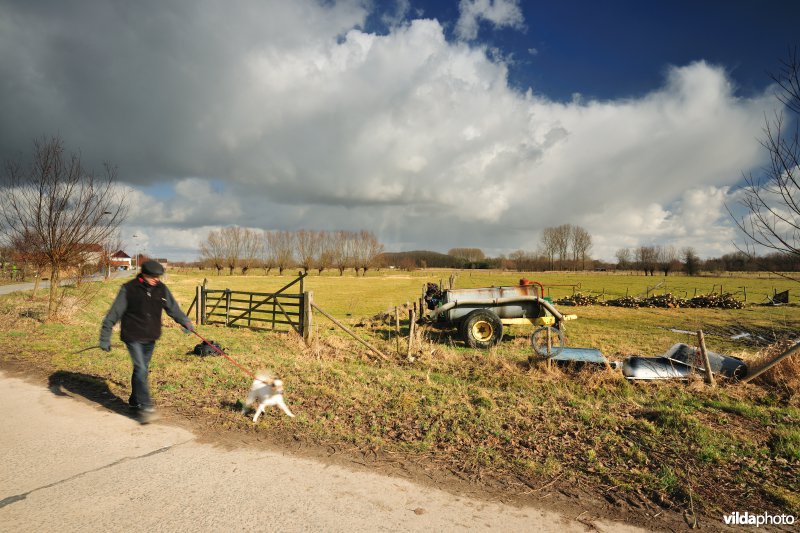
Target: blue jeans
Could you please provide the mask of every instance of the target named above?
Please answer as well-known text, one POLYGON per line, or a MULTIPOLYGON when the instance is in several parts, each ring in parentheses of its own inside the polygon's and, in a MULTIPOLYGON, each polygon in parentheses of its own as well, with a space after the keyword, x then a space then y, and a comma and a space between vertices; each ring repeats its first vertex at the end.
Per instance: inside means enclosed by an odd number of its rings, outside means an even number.
POLYGON ((155 346, 155 341, 149 342, 130 342, 126 343, 133 365, 133 371, 131 380, 132 392, 129 400, 129 404, 134 407, 152 407, 152 401, 150 395, 148 380, 149 366, 155 346))

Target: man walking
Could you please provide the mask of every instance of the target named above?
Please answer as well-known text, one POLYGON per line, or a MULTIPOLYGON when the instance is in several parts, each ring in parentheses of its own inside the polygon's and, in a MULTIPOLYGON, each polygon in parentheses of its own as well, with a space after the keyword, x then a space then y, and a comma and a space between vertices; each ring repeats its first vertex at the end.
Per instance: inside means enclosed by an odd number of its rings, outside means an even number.
POLYGON ((131 384, 132 390, 129 402, 131 409, 136 412, 141 423, 147 423, 157 419, 150 393, 148 381, 149 366, 156 340, 160 337, 162 310, 166 310, 169 316, 188 331, 194 331, 190 319, 181 310, 168 288, 159 279, 164 272, 163 266, 156 261, 148 260, 141 265, 141 273, 134 279, 122 285, 116 298, 102 323, 100 334, 100 348, 107 352, 111 349, 110 340, 113 326, 121 320, 121 339, 127 346, 133 365, 131 384))

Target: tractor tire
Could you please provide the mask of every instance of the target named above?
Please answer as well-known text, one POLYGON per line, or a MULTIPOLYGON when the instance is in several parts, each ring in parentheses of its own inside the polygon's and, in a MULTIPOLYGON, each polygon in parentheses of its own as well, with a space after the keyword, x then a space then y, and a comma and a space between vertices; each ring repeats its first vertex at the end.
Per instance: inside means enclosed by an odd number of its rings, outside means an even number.
POLYGON ((463 320, 460 328, 462 336, 467 346, 474 348, 488 349, 496 344, 502 339, 503 331, 502 323, 499 317, 492 311, 485 309, 478 309, 468 314, 463 320))

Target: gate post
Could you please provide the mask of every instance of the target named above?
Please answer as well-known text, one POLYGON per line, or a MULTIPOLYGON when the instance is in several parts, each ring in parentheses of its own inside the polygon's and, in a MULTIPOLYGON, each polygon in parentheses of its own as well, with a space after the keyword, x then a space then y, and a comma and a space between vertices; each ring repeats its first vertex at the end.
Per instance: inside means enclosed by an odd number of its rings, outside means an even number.
POLYGON ((303 293, 302 329, 303 338, 307 346, 310 346, 313 336, 312 328, 313 322, 312 313, 313 291, 303 293))
POLYGON ((203 288, 200 284, 196 288, 196 297, 195 320, 195 324, 202 325, 203 323, 203 313, 202 311, 204 303, 202 298, 203 296, 203 288))
POLYGON ((231 290, 226 288, 225 291, 226 299, 225 322, 225 326, 228 327, 229 325, 229 320, 231 300, 231 290))

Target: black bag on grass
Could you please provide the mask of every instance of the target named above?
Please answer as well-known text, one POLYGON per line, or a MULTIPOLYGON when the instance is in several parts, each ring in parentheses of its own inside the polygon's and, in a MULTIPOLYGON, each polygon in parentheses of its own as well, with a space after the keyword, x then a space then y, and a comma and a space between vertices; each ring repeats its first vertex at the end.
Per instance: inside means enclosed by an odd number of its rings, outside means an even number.
POLYGON ((199 356, 212 356, 219 355, 218 350, 222 351, 222 347, 217 343, 213 340, 209 340, 196 345, 193 350, 192 353, 199 356), (217 350, 214 349, 216 346, 217 350))

